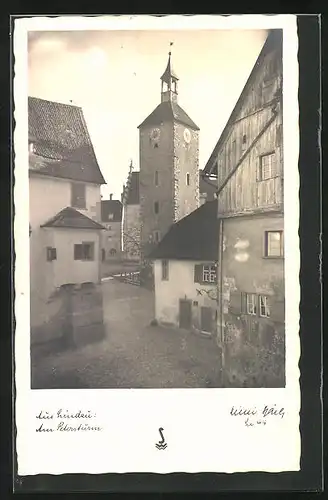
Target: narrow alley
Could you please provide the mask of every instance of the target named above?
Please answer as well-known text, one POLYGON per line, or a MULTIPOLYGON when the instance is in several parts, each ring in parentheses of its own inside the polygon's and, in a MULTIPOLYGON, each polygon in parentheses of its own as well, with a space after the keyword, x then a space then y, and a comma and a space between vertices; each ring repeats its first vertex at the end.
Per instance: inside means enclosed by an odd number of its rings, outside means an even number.
POLYGON ((32 389, 66 388, 193 388, 220 387, 220 375, 219 354, 214 345, 214 340, 197 336, 187 331, 150 325, 153 315, 153 294, 142 287, 124 283, 112 279, 102 283, 103 290, 104 318, 106 330, 105 340, 76 349, 64 350, 44 355, 32 351, 32 389))

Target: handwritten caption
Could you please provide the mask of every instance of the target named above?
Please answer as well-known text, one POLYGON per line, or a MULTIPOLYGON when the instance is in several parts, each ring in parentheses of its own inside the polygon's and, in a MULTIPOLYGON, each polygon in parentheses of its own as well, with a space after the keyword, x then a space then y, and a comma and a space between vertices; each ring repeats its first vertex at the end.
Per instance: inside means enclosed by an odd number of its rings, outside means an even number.
POLYGON ((244 419, 244 423, 246 427, 265 426, 270 420, 279 418, 283 420, 285 413, 285 409, 274 404, 275 405, 269 406, 265 405, 263 408, 259 409, 255 407, 251 408, 239 407, 235 408, 233 405, 230 411, 230 415, 234 417, 239 417, 244 419))
POLYGON ((103 430, 99 425, 96 425, 96 413, 89 411, 91 410, 84 411, 80 410, 72 412, 68 410, 60 409, 55 412, 51 412, 42 410, 36 415, 37 424, 36 428, 36 432, 41 433, 66 432, 70 433, 83 432, 98 432, 103 430))

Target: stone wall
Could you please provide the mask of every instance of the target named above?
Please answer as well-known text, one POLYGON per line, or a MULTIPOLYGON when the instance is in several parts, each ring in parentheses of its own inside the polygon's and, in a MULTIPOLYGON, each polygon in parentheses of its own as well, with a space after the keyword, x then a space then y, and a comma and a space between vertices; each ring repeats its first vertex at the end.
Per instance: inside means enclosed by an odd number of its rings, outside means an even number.
POLYGON ((44 309, 43 322, 36 327, 31 328, 31 347, 34 348, 47 344, 52 348, 76 347, 102 339, 104 334, 102 291, 101 285, 97 285, 90 283, 85 283, 79 286, 71 285, 65 285, 55 292, 44 305, 44 309))

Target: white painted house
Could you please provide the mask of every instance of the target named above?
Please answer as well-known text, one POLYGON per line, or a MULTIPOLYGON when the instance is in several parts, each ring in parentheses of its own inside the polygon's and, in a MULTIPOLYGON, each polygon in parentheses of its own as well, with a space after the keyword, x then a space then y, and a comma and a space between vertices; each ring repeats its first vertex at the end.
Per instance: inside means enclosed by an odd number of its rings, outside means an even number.
POLYGON ((155 317, 159 324, 176 326, 185 329, 199 331, 209 335, 216 332, 217 255, 218 235, 217 208, 217 201, 213 200, 204 204, 199 208, 173 225, 150 256, 154 261, 155 289, 155 317))
POLYGON ((100 235, 102 230, 100 209, 101 205, 100 186, 105 183, 96 158, 81 108, 75 106, 53 102, 29 96, 29 189, 30 237, 31 327, 36 326, 44 321, 44 313, 48 299, 56 289, 65 284, 80 284, 86 282, 98 283, 100 279, 101 248, 100 243, 100 235))

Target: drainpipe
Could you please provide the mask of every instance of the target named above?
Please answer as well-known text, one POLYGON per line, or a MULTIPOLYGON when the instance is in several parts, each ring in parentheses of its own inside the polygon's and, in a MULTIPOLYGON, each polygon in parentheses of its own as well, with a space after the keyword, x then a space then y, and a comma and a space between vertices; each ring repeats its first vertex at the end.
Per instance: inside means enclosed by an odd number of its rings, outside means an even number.
POLYGON ((225 357, 225 348, 223 320, 223 219, 219 219, 219 241, 218 264, 218 271, 217 294, 217 303, 218 323, 217 342, 219 346, 221 354, 221 380, 222 388, 224 385, 225 357))

